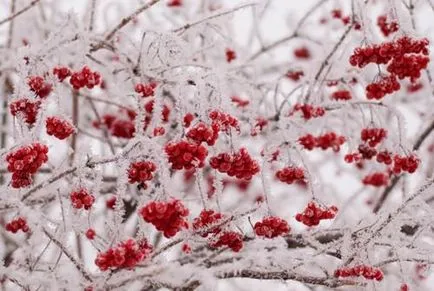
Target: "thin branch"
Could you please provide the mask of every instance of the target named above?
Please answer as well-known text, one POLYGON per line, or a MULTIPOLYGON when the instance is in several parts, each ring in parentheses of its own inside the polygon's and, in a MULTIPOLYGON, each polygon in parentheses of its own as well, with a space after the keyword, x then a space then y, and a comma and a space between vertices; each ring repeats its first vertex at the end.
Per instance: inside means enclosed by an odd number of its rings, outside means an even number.
POLYGON ((29 5, 20 10, 6 18, 0 21, 0 26, 12 20, 18 16, 22 14, 28 10, 36 5, 41 0, 33 0, 29 5))

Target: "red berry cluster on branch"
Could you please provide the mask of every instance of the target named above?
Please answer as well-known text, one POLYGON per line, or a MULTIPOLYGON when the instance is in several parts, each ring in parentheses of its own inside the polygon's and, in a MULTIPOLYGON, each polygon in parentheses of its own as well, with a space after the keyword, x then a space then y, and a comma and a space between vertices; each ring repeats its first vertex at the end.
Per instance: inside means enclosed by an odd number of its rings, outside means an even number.
POLYGON ((367 146, 369 145, 364 144, 360 144, 358 147, 358 151, 363 159, 368 160, 372 159, 377 154, 377 150, 374 148, 367 146))
POLYGON ((220 213, 213 210, 205 210, 205 209, 200 212, 199 216, 195 218, 192 225, 193 225, 193 229, 194 231, 199 233, 202 237, 206 237, 210 234, 216 234, 220 232, 221 228, 217 226, 215 227, 212 226, 217 224, 221 221, 224 216, 220 213))
POLYGON ((298 81, 304 76, 304 72, 301 70, 290 70, 286 73, 286 77, 291 80, 294 81, 298 81))
POLYGON ((366 279, 370 280, 374 280, 381 281, 384 277, 383 273, 381 269, 366 265, 355 265, 357 266, 349 267, 345 267, 335 270, 334 275, 336 277, 355 277, 362 276, 366 279))
POLYGON ((345 141, 346 140, 344 136, 340 136, 333 132, 329 132, 324 134, 317 137, 312 136, 314 135, 308 134, 304 136, 303 136, 298 139, 299 143, 307 150, 311 150, 315 148, 320 148, 324 150, 331 148, 336 152, 340 151, 340 147, 345 141))
POLYGON ((73 125, 68 121, 64 119, 62 119, 56 116, 51 116, 46 119, 46 124, 47 134, 51 136, 51 135, 61 140, 68 138, 69 136, 75 132, 75 129, 73 125))
POLYGON ((332 219, 335 217, 336 213, 338 210, 336 206, 332 206, 325 208, 318 206, 314 201, 310 201, 307 206, 302 213, 297 213, 295 217, 296 220, 308 226, 315 226, 319 224, 321 220, 332 219))
POLYGON ((156 164, 151 161, 138 161, 130 164, 128 171, 127 169, 128 175, 129 183, 133 184, 134 183, 139 183, 146 187, 146 182, 151 180, 153 179, 153 175, 156 170, 156 164))
POLYGON ((231 100, 234 104, 236 104, 237 107, 242 108, 243 108, 249 105, 251 101, 243 99, 238 96, 233 96, 232 95, 231 100))
POLYGON ((135 126, 134 121, 135 115, 133 117, 129 115, 126 117, 122 117, 122 115, 104 114, 99 121, 94 121, 92 125, 96 128, 101 128, 102 125, 106 127, 109 131, 111 135, 116 137, 130 139, 134 137, 135 131, 135 126))
POLYGON ((261 236, 268 238, 272 238, 288 234, 290 230, 288 223, 284 220, 278 217, 272 216, 265 218, 261 221, 255 223, 254 228, 256 235, 261 236))
POLYGON ((383 150, 385 151, 382 151, 377 154, 376 161, 379 163, 383 163, 387 165, 393 164, 392 163, 392 153, 387 151, 388 150, 383 150))
POLYGON ((417 169, 420 163, 420 159, 416 156, 414 155, 405 156, 395 155, 393 159, 394 164, 392 170, 394 174, 398 174, 402 172, 402 171, 410 173, 414 173, 417 169))
POLYGON ((218 124, 214 123, 213 122, 211 126, 207 126, 205 123, 201 122, 197 124, 187 132, 186 136, 190 139, 198 143, 199 144, 203 142, 205 142, 210 146, 214 145, 217 140, 219 132, 219 128, 218 124))
POLYGON ((135 88, 135 92, 141 94, 141 96, 145 98, 147 97, 154 96, 155 91, 154 93, 156 86, 157 88, 157 83, 153 82, 152 82, 148 84, 141 84, 143 83, 136 84, 135 88))
POLYGON ((312 118, 322 117, 325 113, 325 109, 322 107, 315 107, 312 105, 308 104, 304 104, 296 103, 293 108, 289 114, 291 115, 295 112, 297 111, 301 111, 302 115, 305 120, 308 120, 312 118))
POLYGON ((115 247, 109 249, 105 252, 98 254, 96 260, 95 258, 95 263, 101 271, 105 271, 109 269, 132 269, 138 264, 148 257, 152 253, 153 249, 152 245, 149 244, 146 239, 136 241, 132 239, 129 239, 123 242, 122 242, 115 247))
POLYGON ((73 87, 76 90, 86 87, 89 89, 91 89, 100 84, 101 80, 101 75, 97 72, 92 72, 88 66, 84 66, 80 71, 72 73, 71 77, 69 82, 73 87))
POLYGON ((387 130, 383 128, 363 128, 361 132, 361 140, 367 143, 371 147, 375 147, 380 143, 386 138, 387 138, 387 130))
POLYGON ((25 233, 29 231, 29 227, 25 218, 21 217, 19 217, 15 219, 6 224, 5 229, 10 232, 15 233, 16 233, 20 230, 21 230, 25 233))
POLYGON ((399 91, 401 87, 394 74, 389 76, 381 77, 379 81, 367 85, 366 90, 366 95, 369 100, 374 99, 378 100, 382 99, 385 95, 390 94, 396 91, 399 91))
POLYGON ((10 153, 6 156, 6 160, 8 164, 7 170, 12 173, 12 184, 11 182, 13 188, 20 188, 28 186, 32 183, 32 176, 44 163, 48 161, 48 147, 42 144, 38 143, 34 143, 29 145, 21 147, 15 151, 10 153))
POLYGON ((45 81, 43 77, 39 76, 30 76, 27 83, 30 88, 31 91, 34 92, 37 96, 41 98, 45 98, 51 93, 52 89, 52 85, 46 82, 45 81))
POLYGON ((412 83, 417 82, 415 81, 421 77, 421 71, 427 68, 428 64, 430 60, 428 56, 420 55, 404 55, 403 57, 397 58, 392 59, 387 69, 392 75, 396 75, 400 79, 409 78, 412 83))
POLYGON ((377 19, 377 24, 384 36, 387 37, 397 31, 398 31, 399 27, 399 25, 397 21, 393 20, 389 22, 386 15, 379 15, 377 19))
POLYGON ((176 234, 184 228, 188 228, 188 222, 185 220, 189 213, 189 210, 184 206, 180 200, 173 199, 167 202, 163 201, 151 201, 140 210, 140 214, 145 221, 154 225, 158 231, 162 231, 165 237, 168 238, 175 236, 176 234))
POLYGON ((219 126, 220 130, 227 132, 228 132, 231 127, 237 130, 238 132, 240 129, 238 120, 234 117, 230 115, 217 110, 212 110, 209 114, 210 119, 216 124, 219 126))
POLYGON ((295 167, 291 166, 292 167, 286 167, 277 171, 275 175, 277 179, 278 179, 282 182, 289 184, 291 184, 299 180, 305 180, 305 174, 303 169, 299 167, 295 167))
POLYGON ((193 143, 183 140, 182 140, 178 142, 172 142, 168 143, 165 147, 165 151, 168 157, 169 163, 173 164, 171 165, 172 169, 179 170, 184 169, 188 170, 194 168, 200 168, 204 166, 205 159, 208 154, 208 150, 204 146, 199 144, 193 143))
POLYGON ((89 193, 87 189, 82 188, 77 190, 70 193, 70 197, 72 205, 75 209, 79 209, 84 208, 85 210, 89 210, 92 206, 95 200, 95 197, 89 193))
POLYGON ((32 101, 26 98, 25 98, 17 100, 11 103, 10 102, 9 108, 12 115, 13 116, 21 116, 26 123, 30 125, 33 125, 36 121, 36 119, 41 103, 40 101, 32 101))
POLYGON ((230 63, 237 58, 236 52, 233 50, 229 48, 228 47, 225 51, 226 59, 227 63, 230 63))
POLYGON ((332 93, 331 97, 333 100, 337 100, 337 101, 341 100, 345 101, 353 99, 352 98, 351 92, 347 90, 339 90, 332 93))
POLYGON ((71 76, 72 74, 71 70, 67 67, 64 67, 61 66, 53 68, 53 75, 55 75, 61 83, 62 82, 66 79, 66 78, 71 76))
POLYGON ((256 174, 260 171, 260 167, 256 161, 252 159, 248 152, 246 148, 241 148, 239 151, 233 154, 225 153, 220 153, 219 155, 215 156, 210 159, 210 165, 213 169, 217 169, 220 173, 226 173, 232 177, 234 176, 239 179, 249 180, 256 174))
POLYGON ((378 172, 371 174, 364 177, 362 181, 364 185, 369 185, 377 187, 387 186, 389 183, 389 177, 388 173, 378 172))
POLYGON ((209 245, 214 248, 217 248, 225 246, 231 248, 234 252, 238 252, 242 249, 243 245, 243 240, 241 234, 238 233, 233 231, 227 231, 217 235, 217 236, 210 241, 209 245))

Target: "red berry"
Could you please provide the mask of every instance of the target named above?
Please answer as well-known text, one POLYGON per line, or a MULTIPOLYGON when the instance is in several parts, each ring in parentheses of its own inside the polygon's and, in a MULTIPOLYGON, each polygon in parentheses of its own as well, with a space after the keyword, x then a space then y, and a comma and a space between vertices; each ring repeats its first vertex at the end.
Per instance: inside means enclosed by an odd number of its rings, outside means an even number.
POLYGON ((94 239, 96 234, 95 230, 90 228, 90 229, 87 230, 85 234, 86 236, 89 240, 93 240, 94 239))
POLYGON ((225 173, 232 177, 234 176, 239 179, 249 180, 256 174, 260 171, 259 165, 256 161, 251 158, 249 154, 245 148, 241 148, 239 151, 233 154, 225 153, 220 153, 219 155, 215 156, 210 159, 210 166, 220 172, 225 173))
POLYGON ((71 192, 70 197, 72 205, 74 208, 79 209, 83 208, 87 210, 91 208, 95 200, 94 196, 90 194, 87 190, 82 188, 78 190, 71 192))
POLYGON ((28 82, 27 84, 29 85, 31 91, 34 92, 37 96, 41 98, 45 98, 51 93, 52 89, 52 85, 48 83, 46 83, 43 77, 37 76, 33 76, 29 77, 28 82))
POLYGON ((75 132, 75 129, 73 125, 68 121, 55 116, 50 116, 52 117, 47 117, 46 122, 46 124, 47 134, 51 136, 51 135, 61 140, 65 139, 75 132))
POLYGON ((288 234, 290 230, 288 223, 284 220, 278 217, 276 217, 270 216, 272 217, 267 217, 262 220, 263 221, 257 222, 255 223, 254 228, 256 235, 261 236, 268 238, 273 238, 279 236, 288 234))

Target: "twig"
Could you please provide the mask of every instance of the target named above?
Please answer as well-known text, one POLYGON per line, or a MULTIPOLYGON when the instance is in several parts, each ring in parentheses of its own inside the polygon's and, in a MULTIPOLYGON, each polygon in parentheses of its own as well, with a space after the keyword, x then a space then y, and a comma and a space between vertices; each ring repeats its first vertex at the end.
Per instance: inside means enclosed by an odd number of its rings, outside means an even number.
POLYGON ((6 18, 0 21, 0 26, 12 20, 18 16, 25 12, 37 4, 40 0, 33 0, 29 5, 20 10, 6 18))

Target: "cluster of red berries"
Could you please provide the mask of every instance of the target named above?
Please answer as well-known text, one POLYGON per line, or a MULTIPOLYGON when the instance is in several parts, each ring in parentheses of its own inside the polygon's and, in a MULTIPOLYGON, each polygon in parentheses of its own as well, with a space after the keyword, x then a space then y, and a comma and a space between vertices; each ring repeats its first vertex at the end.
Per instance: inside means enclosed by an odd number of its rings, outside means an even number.
POLYGON ((251 136, 255 136, 260 132, 264 129, 263 128, 267 126, 269 122, 268 121, 268 120, 262 117, 257 117, 256 119, 256 123, 255 123, 253 128, 251 130, 251 136))
POLYGON ((376 161, 379 163, 383 163, 387 165, 388 165, 392 164, 393 160, 392 159, 392 153, 387 151, 388 150, 384 150, 384 151, 379 152, 376 157, 376 161))
POLYGON ((92 72, 88 66, 84 66, 80 71, 72 73, 71 77, 69 82, 73 87, 76 90, 86 87, 89 89, 91 89, 100 84, 101 80, 101 75, 97 72, 92 72))
POLYGON ((392 170, 394 174, 398 174, 402 172, 402 171, 410 173, 414 173, 417 169, 420 163, 420 159, 416 156, 415 155, 403 156, 395 155, 393 158, 393 162, 394 162, 392 170))
POLYGON ((367 279, 370 280, 376 279, 374 280, 380 281, 382 280, 384 276, 382 271, 381 270, 381 269, 366 265, 355 265, 357 266, 349 267, 345 267, 335 270, 334 275, 336 277, 343 277, 362 276, 367 279))
POLYGON ((261 221, 255 223, 254 228, 256 235, 261 236, 268 238, 273 238, 279 236, 288 234, 290 230, 288 223, 284 220, 278 217, 271 216, 265 218, 261 221))
POLYGON ((126 117, 122 117, 122 115, 104 114, 99 121, 94 121, 93 124, 94 127, 99 129, 103 125, 108 129, 111 135, 116 137, 129 139, 134 137, 135 130, 134 117, 130 116, 126 117))
POLYGON ((209 117, 212 121, 218 125, 220 129, 227 132, 230 128, 231 127, 239 131, 239 124, 238 120, 234 117, 230 115, 217 110, 214 110, 209 113, 209 117))
POLYGON ((203 167, 205 159, 208 154, 208 150, 202 145, 192 142, 182 140, 178 142, 172 142, 168 143, 165 147, 165 151, 171 164, 172 169, 178 170, 185 169, 187 170, 198 167, 199 168, 203 167))
POLYGON ((139 263, 146 259, 153 250, 153 246, 148 243, 146 239, 136 241, 132 239, 129 239, 123 242, 122 242, 115 247, 107 250, 106 252, 98 254, 95 260, 95 264, 98 266, 101 271, 105 271, 109 269, 123 269, 121 268, 132 269, 139 263))
POLYGON ((339 90, 332 93, 331 98, 334 100, 341 100, 345 101, 347 100, 351 100, 352 98, 351 92, 347 90, 339 90))
POLYGON ((136 84, 135 88, 135 92, 141 94, 141 96, 145 98, 147 97, 154 96, 154 91, 157 86, 157 83, 153 82, 152 82, 148 84, 141 84, 143 83, 136 84))
POLYGON ((424 86, 423 83, 419 82, 415 82, 410 84, 407 86, 407 92, 410 93, 414 93, 420 90, 425 87, 424 86))
POLYGON ((199 216, 195 218, 192 225, 193 225, 193 229, 194 231, 199 233, 202 237, 206 237, 210 234, 218 234, 221 230, 221 228, 217 226, 213 228, 213 225, 215 225, 219 223, 223 217, 223 214, 216 212, 213 210, 205 210, 205 209, 200 212, 199 216))
POLYGON ((22 217, 20 217, 18 218, 13 220, 6 224, 5 229, 10 232, 15 233, 16 233, 20 230, 21 230, 25 233, 29 231, 29 227, 28 227, 26 219, 22 217))
POLYGON ((377 19, 377 24, 384 36, 387 37, 391 34, 399 30, 399 25, 397 21, 393 20, 389 22, 386 15, 379 15, 377 19))
POLYGON ((239 151, 233 154, 225 153, 220 153, 219 155, 215 156, 210 159, 210 165, 213 169, 217 169, 220 173, 226 173, 232 177, 234 176, 239 179, 249 180, 256 174, 260 171, 260 167, 256 161, 252 159, 248 152, 246 148, 241 148, 239 151))
POLYGON ((348 16, 343 16, 342 11, 339 9, 333 9, 331 13, 333 18, 338 19, 340 19, 344 25, 347 25, 350 21, 350 17, 348 16))
POLYGON ((371 174, 364 177, 362 181, 364 185, 371 185, 375 187, 387 186, 389 183, 389 177, 388 173, 378 172, 371 174))
POLYGON ((175 236, 183 228, 188 228, 188 223, 185 218, 189 215, 189 210, 184 206, 180 200, 173 199, 167 202, 161 201, 151 201, 140 210, 140 214, 145 221, 154 225, 158 231, 162 231, 165 237, 168 238, 175 236))
POLYGON ((335 217, 336 213, 338 210, 336 206, 332 206, 325 208, 318 206, 315 202, 311 201, 312 202, 309 202, 307 206, 302 213, 297 213, 295 217, 296 220, 306 225, 307 226, 314 226, 319 224, 321 220, 332 219, 335 217))
POLYGON ((399 79, 409 78, 412 83, 421 77, 421 70, 426 69, 430 60, 428 56, 420 55, 404 55, 403 57, 397 58, 392 59, 392 60, 388 66, 387 69, 392 75, 396 75, 399 79))
POLYGON ((299 180, 304 180, 305 178, 304 170, 303 169, 299 167, 295 167, 291 166, 292 167, 286 167, 277 171, 275 175, 277 179, 278 179, 282 182, 289 184, 291 184, 299 180))
POLYGON ((51 93, 52 89, 52 85, 46 82, 45 81, 43 77, 39 76, 30 76, 27 83, 30 88, 30 90, 36 94, 39 98, 45 98, 51 93))
POLYGON ((371 83, 366 86, 366 95, 369 100, 374 99, 378 100, 382 99, 385 95, 390 94, 396 91, 399 91, 401 87, 394 74, 389 76, 381 77, 377 82, 371 83))
POLYGON ((186 136, 190 139, 198 143, 199 144, 203 142, 205 142, 210 146, 214 145, 217 140, 219 132, 219 128, 218 124, 213 122, 211 126, 207 126, 205 123, 201 122, 197 124, 187 132, 186 136))
POLYGON ((312 118, 322 117, 325 113, 325 109, 322 107, 315 107, 311 105, 307 104, 304 104, 296 103, 290 113, 291 116, 294 112, 299 111, 301 111, 302 115, 305 120, 308 120, 312 118))
POLYGON ((40 101, 32 101, 26 98, 24 98, 13 102, 9 104, 10 111, 13 117, 14 116, 21 116, 26 123, 30 125, 34 124, 36 121, 36 119, 41 103, 40 101))
POLYGON ((69 136, 75 132, 75 129, 73 125, 68 121, 55 116, 51 116, 46 119, 46 126, 47 134, 51 136, 51 135, 61 140, 68 138, 69 136))
POLYGON ((298 81, 304 76, 304 72, 301 70, 290 70, 286 73, 286 77, 293 81, 298 81))
POLYGON ((156 170, 156 164, 151 161, 138 161, 130 164, 128 171, 127 169, 129 182, 130 183, 132 184, 137 182, 146 188, 146 186, 145 182, 149 181, 153 179, 153 175, 156 170))
POLYGON ((236 59, 237 57, 236 52, 233 50, 229 48, 228 47, 225 51, 226 59, 227 62, 229 63, 236 59))
POLYGON ((324 134, 317 137, 312 136, 314 135, 308 134, 299 138, 299 140, 298 140, 303 147, 308 150, 312 150, 316 147, 325 150, 329 148, 333 148, 333 151, 338 152, 340 149, 340 147, 345 141, 346 140, 344 136, 340 136, 333 132, 329 132, 324 134))
POLYGON ((10 153, 6 156, 6 160, 8 164, 7 170, 12 173, 12 184, 11 182, 13 188, 20 188, 28 186, 32 183, 32 176, 44 163, 48 161, 48 155, 47 157, 48 150, 48 146, 38 143, 34 143, 29 145, 21 147, 15 151, 10 153))
POLYGON ((387 130, 383 128, 363 128, 361 132, 361 139, 362 141, 367 142, 370 147, 375 147, 384 140, 387 136, 387 130))
POLYGON ((192 122, 195 118, 195 117, 192 113, 189 113, 185 114, 185 115, 183 119, 183 126, 186 128, 190 127, 190 126, 192 122))
POLYGON ((238 96, 232 96, 231 99, 232 102, 236 104, 237 107, 242 108, 243 108, 249 105, 250 103, 250 101, 249 100, 245 100, 241 98, 238 96))
POLYGON ((302 47, 296 48, 293 53, 294 53, 294 56, 298 59, 302 59, 306 60, 311 58, 311 54, 307 47, 303 46, 302 47))
POLYGON ((210 241, 209 245, 214 248, 216 248, 226 246, 233 250, 234 252, 238 252, 242 249, 243 245, 243 240, 242 235, 238 233, 233 231, 228 231, 219 234, 210 241))
POLYGON ((77 190, 70 193, 70 197, 72 205, 75 209, 79 209, 83 208, 87 210, 91 208, 95 200, 95 197, 89 193, 87 189, 82 188, 77 190))
POLYGON ((63 82, 66 78, 71 76, 72 74, 71 70, 67 67, 65 67, 59 66, 61 67, 57 67, 53 68, 53 75, 57 76, 58 80, 61 82, 63 82))

